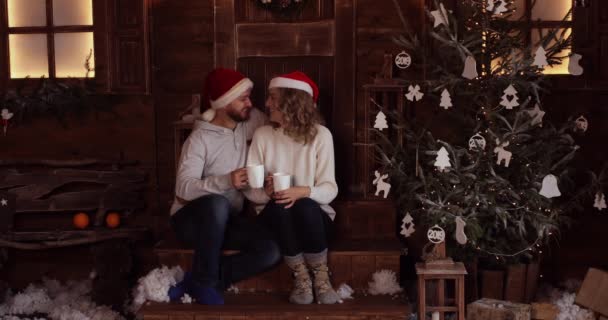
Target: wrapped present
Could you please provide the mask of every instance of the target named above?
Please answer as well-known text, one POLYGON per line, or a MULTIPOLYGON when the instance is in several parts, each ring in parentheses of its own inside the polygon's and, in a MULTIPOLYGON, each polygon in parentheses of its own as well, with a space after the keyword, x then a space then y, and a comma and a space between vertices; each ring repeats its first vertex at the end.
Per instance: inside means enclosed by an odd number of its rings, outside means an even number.
POLYGON ((531 306, 527 304, 522 304, 499 300, 483 298, 485 299, 478 300, 472 303, 467 306, 467 320, 531 320, 531 306))
POLYGON ((576 296, 575 303, 600 314, 605 317, 608 317, 608 272, 593 268, 590 268, 587 273, 580 289, 576 296))

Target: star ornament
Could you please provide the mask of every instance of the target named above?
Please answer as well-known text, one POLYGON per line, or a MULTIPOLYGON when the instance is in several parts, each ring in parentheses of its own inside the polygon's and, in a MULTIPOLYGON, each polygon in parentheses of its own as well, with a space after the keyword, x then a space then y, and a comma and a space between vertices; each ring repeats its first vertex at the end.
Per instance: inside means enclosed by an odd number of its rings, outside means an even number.
POLYGON ((538 103, 537 105, 536 103, 534 108, 529 110, 526 110, 526 113, 532 118, 531 125, 534 126, 538 125, 542 127, 542 121, 545 114, 545 112, 540 109, 538 103))
POLYGON ((448 15, 447 11, 444 6, 443 3, 440 3, 439 8, 440 9, 436 10, 430 12, 434 20, 434 27, 432 28, 437 28, 438 26, 442 24, 447 27, 448 23, 447 19, 448 15))
POLYGON ((0 200, 0 205, 5 206, 9 205, 8 204, 8 200, 3 198, 3 199, 0 200))

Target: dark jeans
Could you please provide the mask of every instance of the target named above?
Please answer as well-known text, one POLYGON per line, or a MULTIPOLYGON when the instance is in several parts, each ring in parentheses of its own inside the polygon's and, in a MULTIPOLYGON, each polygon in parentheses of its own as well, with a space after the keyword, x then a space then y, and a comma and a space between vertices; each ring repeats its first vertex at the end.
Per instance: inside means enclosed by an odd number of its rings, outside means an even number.
POLYGON ((212 286, 222 291, 231 284, 247 278, 263 271, 276 264, 280 259, 279 247, 273 239, 269 230, 262 224, 258 223, 257 219, 243 217, 239 214, 231 213, 231 207, 229 202, 223 195, 206 195, 188 203, 171 217, 171 224, 179 240, 194 249, 194 255, 192 263, 193 280, 202 285, 212 286), (222 249, 240 250, 236 255, 222 256, 222 249))
POLYGON ((294 205, 287 210, 283 204, 278 204, 273 201, 268 202, 260 214, 260 220, 272 230, 281 248, 281 254, 288 256, 292 256, 302 253, 318 253, 328 248, 328 239, 333 232, 334 223, 324 211, 322 210, 317 202, 309 198, 303 198, 296 201, 294 205))

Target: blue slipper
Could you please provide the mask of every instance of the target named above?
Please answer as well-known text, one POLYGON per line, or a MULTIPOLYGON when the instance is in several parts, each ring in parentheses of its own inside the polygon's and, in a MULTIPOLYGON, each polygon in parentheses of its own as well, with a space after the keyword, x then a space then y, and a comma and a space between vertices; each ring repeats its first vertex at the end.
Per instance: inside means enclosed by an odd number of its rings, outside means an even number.
POLYGON ((170 287, 168 291, 168 295, 171 302, 177 302, 181 301, 181 298, 189 291, 190 287, 192 284, 192 276, 191 272, 186 272, 184 275, 183 280, 173 286, 170 287))
POLYGON ((210 286, 201 285, 193 281, 188 292, 191 296, 197 303, 207 305, 224 305, 224 299, 222 295, 214 288, 210 286))

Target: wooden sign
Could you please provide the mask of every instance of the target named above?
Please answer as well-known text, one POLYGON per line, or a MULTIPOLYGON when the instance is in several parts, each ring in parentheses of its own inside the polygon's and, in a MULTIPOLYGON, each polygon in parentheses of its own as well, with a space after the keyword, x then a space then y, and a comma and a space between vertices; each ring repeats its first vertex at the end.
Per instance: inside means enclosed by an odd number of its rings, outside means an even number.
POLYGON ((11 230, 13 225, 14 218, 16 206, 16 197, 14 194, 5 192, 0 192, 0 232, 6 232, 11 230))

